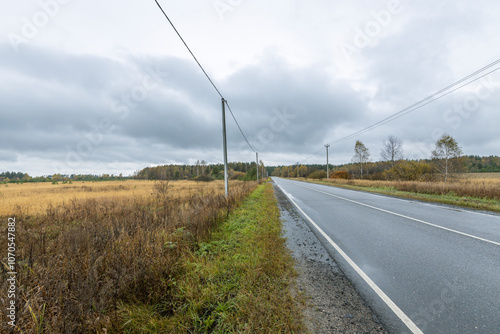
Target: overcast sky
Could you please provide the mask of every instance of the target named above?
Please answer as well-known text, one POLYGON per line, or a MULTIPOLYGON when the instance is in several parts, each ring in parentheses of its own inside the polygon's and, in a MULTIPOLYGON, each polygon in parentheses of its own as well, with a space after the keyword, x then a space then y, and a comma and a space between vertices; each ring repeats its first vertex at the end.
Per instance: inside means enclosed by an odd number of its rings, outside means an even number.
MULTIPOLYGON (((496 0, 456 1, 407 0, 393 1, 355 0, 351 1, 233 0, 160 0, 164 9, 230 105, 243 130, 265 164, 325 163, 325 143, 332 143, 393 114, 500 58, 500 3, 496 0)), ((165 164, 194 164, 198 159, 213 163, 222 162, 221 99, 183 45, 153 0, 26 0, 3 2, 0 8, 1 39, 0 44, 0 171, 22 171, 34 176, 58 173, 129 174, 144 167, 165 164)), ((500 70, 482 79, 403 117, 348 140, 337 142, 329 149, 332 164, 350 163, 356 138, 362 141, 370 150, 372 162, 380 160, 380 151, 388 135, 395 135, 404 141, 405 159, 428 158, 437 138, 445 132, 453 136, 467 155, 500 155, 500 70)), ((255 155, 248 147, 228 112, 228 160, 233 161, 255 161, 255 155)))

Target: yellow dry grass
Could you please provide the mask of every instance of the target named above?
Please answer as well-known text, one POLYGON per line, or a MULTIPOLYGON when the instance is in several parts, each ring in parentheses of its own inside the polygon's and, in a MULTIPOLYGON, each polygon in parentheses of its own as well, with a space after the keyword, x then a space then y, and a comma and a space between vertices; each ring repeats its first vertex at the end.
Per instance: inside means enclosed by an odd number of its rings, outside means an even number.
MULTIPOLYGON (((101 199, 135 197, 144 197, 149 196, 154 193, 155 181, 135 180, 126 180, 128 181, 78 182, 53 184, 48 182, 42 183, 33 183, 0 185, 0 216, 14 215, 17 212, 21 212, 31 215, 44 213, 49 206, 59 206, 65 203, 73 200, 88 199, 101 199)), ((207 183, 203 182, 185 181, 169 181, 169 194, 175 197, 182 197, 193 192, 209 192, 224 193, 224 188, 223 181, 215 181, 207 183)), ((241 181, 230 181, 234 183, 241 181)))
POLYGON ((437 182, 411 181, 389 181, 367 180, 350 180, 351 184, 353 181, 356 185, 363 186, 392 186, 396 184, 404 183, 408 183, 425 184, 444 187, 445 186, 451 185, 459 187, 462 186, 466 187, 483 186, 490 188, 495 188, 500 187, 500 173, 479 173, 477 174, 462 174, 457 178, 451 181, 446 183, 441 181, 437 182))
POLYGON ((323 182, 327 182, 335 184, 355 186, 369 188, 387 188, 400 191, 410 192, 423 194, 442 195, 453 195, 461 197, 471 197, 493 199, 500 199, 500 173, 483 173, 481 174, 462 174, 455 178, 450 182, 435 182, 413 181, 387 181, 350 179, 352 180, 335 179, 323 180, 323 182))
POLYGON ((464 174, 460 174, 460 176, 466 179, 479 180, 490 182, 500 182, 500 173, 462 173, 464 174))
MULTIPOLYGON (((147 318, 145 327, 125 329, 121 311, 123 305, 144 306, 152 317, 172 315, 189 306, 181 296, 200 293, 198 287, 185 293, 176 287, 178 282, 185 278, 186 269, 203 243, 209 242, 215 230, 256 186, 256 182, 232 182, 227 199, 223 194, 223 182, 170 182, 168 189, 163 182, 131 181, 107 182, 76 182, 69 184, 11 184, 7 187, 1 187, 2 195, 0 207, 7 208, 8 216, 15 217, 17 290, 16 333, 101 333, 144 332, 143 328, 148 328, 150 332, 157 332, 147 318)), ((0 325, 0 334, 12 331, 5 320, 0 325)), ((0 290, 7 292, 10 283, 5 278, 0 284, 0 290)), ((0 308, 5 310, 7 298, 0 292, 0 308)), ((0 244, 7 245, 7 232, 0 235, 0 244)), ((193 324, 197 322, 199 313, 194 313, 193 324)), ((211 289, 211 280, 207 279, 207 289, 211 289)), ((216 308, 209 307, 216 314, 216 308)))

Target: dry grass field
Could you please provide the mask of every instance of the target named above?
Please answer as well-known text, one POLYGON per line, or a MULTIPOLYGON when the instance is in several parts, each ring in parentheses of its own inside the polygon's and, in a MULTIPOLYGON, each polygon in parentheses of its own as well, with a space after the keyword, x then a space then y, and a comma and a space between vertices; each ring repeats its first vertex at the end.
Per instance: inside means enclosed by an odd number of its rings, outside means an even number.
POLYGON ((341 179, 324 179, 318 182, 346 187, 405 197, 418 199, 426 201, 444 203, 485 210, 500 211, 500 173, 471 173, 457 175, 448 182, 399 181, 388 181, 366 180, 353 179, 349 180, 341 179))
POLYGON ((499 181, 500 183, 500 173, 464 173, 459 175, 462 179, 480 180, 489 181, 487 182, 495 181, 499 181))
POLYGON ((321 182, 325 182, 340 185, 348 185, 360 187, 393 189, 394 190, 424 194, 441 195, 453 195, 457 196, 490 199, 500 199, 500 173, 479 173, 475 174, 461 174, 456 176, 452 181, 446 182, 403 181, 387 181, 367 180, 353 179, 349 180, 339 179, 325 179, 321 182))
MULTIPOLYGON (((198 183, 186 181, 162 182, 129 180, 109 182, 76 182, 64 184, 41 183, 37 184, 10 184, 1 186, 0 205, 0 221, 7 223, 9 216, 16 219, 15 242, 17 310, 16 333, 97 333, 122 332, 123 316, 120 312, 124 304, 138 304, 157 309, 154 314, 170 315, 183 301, 175 287, 176 280, 182 280, 186 264, 200 243, 209 240, 214 229, 256 186, 256 182, 231 182, 228 200, 223 195, 223 182, 198 183)), ((4 269, 0 272, 0 308, 6 309, 8 285, 5 257, 1 257, 4 269)), ((11 330, 4 318, 0 326, 1 334, 11 330)), ((7 232, 0 234, 0 244, 7 245, 7 232)))
MULTIPOLYGON (((60 206, 75 200, 93 199, 97 200, 102 199, 113 199, 136 197, 147 197, 152 195, 155 191, 155 181, 133 180, 126 180, 128 181, 79 182, 53 184, 49 182, 35 183, 22 183, 0 185, 0 216, 4 216, 17 214, 21 212, 30 215, 44 213, 50 205, 55 206, 60 206)), ((223 181, 214 181, 209 183, 188 181, 171 181, 169 184, 169 192, 172 197, 186 196, 193 192, 205 193, 210 192, 214 192, 218 194, 223 194, 224 190, 224 186, 223 181)), ((231 185, 239 184, 239 181, 231 181, 231 185)))

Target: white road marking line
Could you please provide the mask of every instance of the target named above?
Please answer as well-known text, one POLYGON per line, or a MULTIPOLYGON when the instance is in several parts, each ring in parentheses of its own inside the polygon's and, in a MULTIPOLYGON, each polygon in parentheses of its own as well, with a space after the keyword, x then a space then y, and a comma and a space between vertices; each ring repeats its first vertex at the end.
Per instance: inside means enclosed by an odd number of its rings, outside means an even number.
MULTIPOLYGON (((334 185, 330 185, 311 182, 303 181, 295 181, 298 182, 307 183, 327 187, 333 187, 339 189, 339 188, 346 191, 355 192, 362 192, 365 194, 380 197, 389 198, 400 201, 407 202, 417 203, 421 205, 425 205, 444 210, 450 210, 451 208, 445 206, 448 205, 453 206, 453 204, 445 204, 441 205, 427 202, 423 202, 422 200, 409 198, 400 198, 390 195, 384 195, 373 192, 346 188, 341 187, 337 187, 334 185)), ((486 213, 473 211, 465 207, 460 207, 454 206, 461 212, 471 214, 486 216, 491 218, 495 218, 500 219, 500 216, 492 213, 486 213)), ((288 180, 292 182, 294 181, 288 180)))
POLYGON ((499 246, 500 246, 500 243, 462 232, 448 228, 434 224, 418 219, 400 214, 373 206, 356 201, 326 192, 312 188, 300 185, 297 186, 328 195, 329 196, 344 200, 353 203, 370 208, 376 210, 387 213, 407 219, 431 226, 448 231, 472 238, 499 246))
POLYGON ((412 333, 417 334, 424 334, 403 311, 390 299, 352 259, 329 237, 292 199, 291 195, 286 192, 280 185, 276 183, 283 192, 294 205, 302 214, 325 238, 335 249, 348 263, 375 292, 384 302, 398 317, 408 328, 412 333))

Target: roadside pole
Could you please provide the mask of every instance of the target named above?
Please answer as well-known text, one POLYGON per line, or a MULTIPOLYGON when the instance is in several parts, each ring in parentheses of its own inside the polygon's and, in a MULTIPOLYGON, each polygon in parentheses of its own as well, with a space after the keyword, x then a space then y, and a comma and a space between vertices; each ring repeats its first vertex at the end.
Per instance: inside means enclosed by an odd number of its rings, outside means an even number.
POLYGON ((226 102, 224 98, 222 98, 222 117, 223 137, 223 142, 224 162, 224 176, 225 194, 226 200, 228 197, 228 172, 227 155, 227 151, 226 130, 225 109, 225 102, 226 102))
POLYGON ((259 180, 259 171, 258 156, 258 152, 256 152, 256 167, 257 181, 259 180))
POLYGON ((325 145, 326 149, 326 157, 327 167, 326 165, 327 169, 327 179, 329 179, 329 169, 328 154, 328 149, 330 146, 330 144, 327 144, 325 145))

